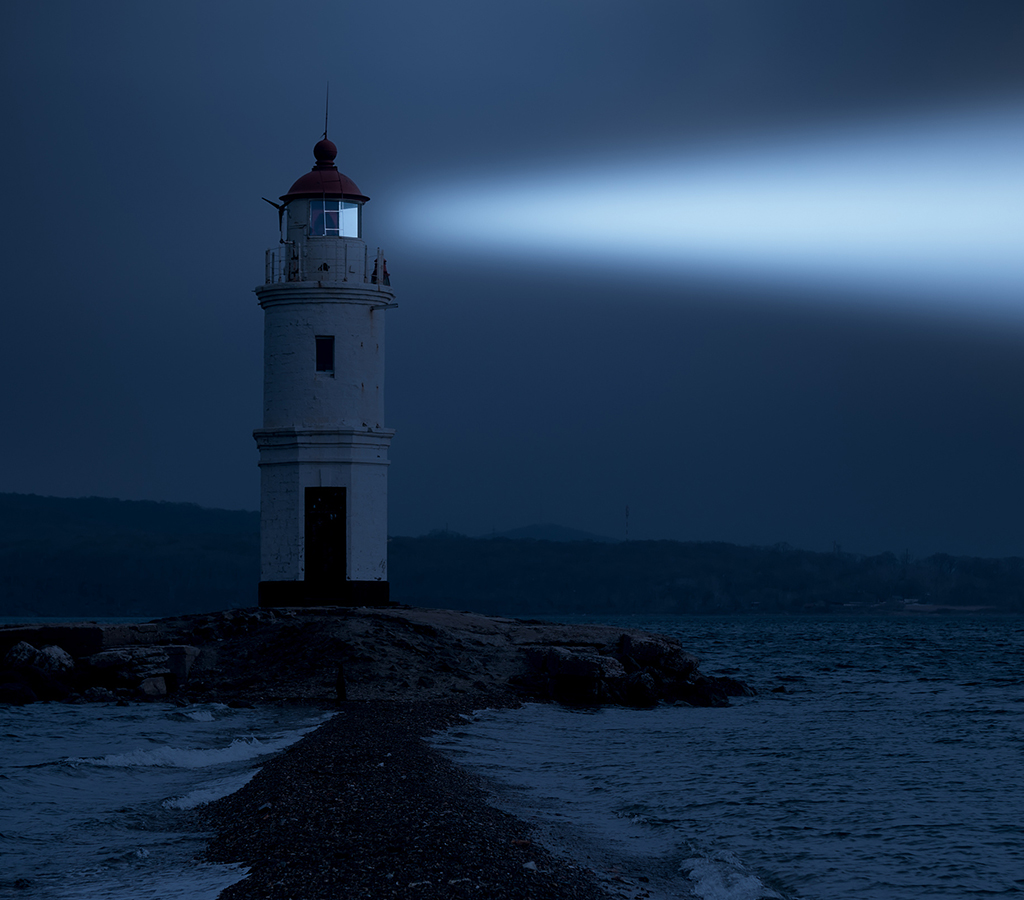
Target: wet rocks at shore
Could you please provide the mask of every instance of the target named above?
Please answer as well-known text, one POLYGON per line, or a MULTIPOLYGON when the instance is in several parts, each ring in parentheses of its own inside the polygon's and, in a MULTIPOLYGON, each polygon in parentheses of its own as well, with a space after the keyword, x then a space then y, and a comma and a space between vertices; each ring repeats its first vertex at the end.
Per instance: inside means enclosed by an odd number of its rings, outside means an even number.
POLYGON ((164 698, 174 694, 187 682, 191 666, 201 652, 197 647, 180 645, 126 646, 76 658, 58 645, 45 645, 38 649, 26 640, 20 640, 4 654, 0 668, 0 703, 20 705, 38 701, 102 701, 164 698))
POLYGON ((181 701, 262 702, 334 702, 340 700, 443 700, 471 694, 502 701, 540 700, 575 705, 622 705, 643 708, 665 702, 724 707, 731 697, 753 692, 737 679, 701 675, 697 659, 670 638, 636 630, 584 624, 572 625, 489 616, 441 609, 316 607, 297 609, 247 609, 159 620, 141 625, 75 624, 0 628, 0 703, 25 703, 37 700, 116 700, 174 698, 181 701))
POLYGON ((652 707, 661 702, 686 703, 692 706, 729 706, 728 696, 752 695, 753 690, 735 679, 707 677, 699 673, 697 658, 683 651, 678 643, 665 637, 633 632, 622 632, 615 640, 598 648, 580 648, 558 644, 527 647, 525 672, 511 677, 511 682, 536 698, 553 700, 562 704, 583 706, 618 705, 641 708, 652 707))

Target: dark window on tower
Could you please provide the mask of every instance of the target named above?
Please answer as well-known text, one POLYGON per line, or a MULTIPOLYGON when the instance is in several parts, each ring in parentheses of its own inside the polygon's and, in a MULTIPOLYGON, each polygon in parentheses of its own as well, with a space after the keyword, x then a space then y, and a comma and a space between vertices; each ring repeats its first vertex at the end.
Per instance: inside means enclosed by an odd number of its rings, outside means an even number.
POLYGON ((334 336, 316 336, 315 340, 316 344, 316 371, 333 374, 335 367, 334 354, 335 340, 334 336))

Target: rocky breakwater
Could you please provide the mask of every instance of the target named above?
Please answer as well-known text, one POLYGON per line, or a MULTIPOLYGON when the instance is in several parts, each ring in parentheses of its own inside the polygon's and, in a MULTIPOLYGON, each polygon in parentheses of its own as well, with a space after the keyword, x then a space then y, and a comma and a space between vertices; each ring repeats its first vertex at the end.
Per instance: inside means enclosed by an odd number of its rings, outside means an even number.
POLYGON ((92 623, 72 624, 0 628, 0 703, 25 704, 37 701, 109 701, 121 699, 155 699, 174 694, 187 682, 191 667, 202 651, 197 647, 169 642, 165 631, 155 623, 103 625, 92 623))
POLYGON ((269 702, 329 703, 338 700, 437 700, 472 694, 504 703, 531 699, 577 705, 617 704, 644 708, 666 702, 705 706, 728 705, 730 697, 754 692, 738 680, 700 674, 697 658, 669 638, 636 630, 594 625, 570 625, 489 616, 440 609, 319 607, 302 609, 247 609, 159 620, 143 625, 70 624, 61 626, 0 628, 0 703, 24 703, 39 700, 87 701, 173 698, 180 702, 217 701, 238 704, 269 702))

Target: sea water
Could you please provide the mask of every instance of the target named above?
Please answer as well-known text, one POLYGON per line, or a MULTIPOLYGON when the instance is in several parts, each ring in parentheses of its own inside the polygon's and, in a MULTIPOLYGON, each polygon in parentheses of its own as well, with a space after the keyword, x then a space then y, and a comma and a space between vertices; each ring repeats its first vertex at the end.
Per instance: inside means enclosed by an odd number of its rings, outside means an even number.
POLYGON ((260 710, 233 709, 217 703, 179 707, 166 703, 68 705, 52 703, 0 708, 0 895, 36 900, 158 900, 210 900, 246 874, 244 867, 199 863, 208 836, 189 829, 187 810, 240 789, 257 771, 262 758, 293 743, 324 720, 324 714, 310 709, 260 710))
POLYGON ((964 900, 1022 894, 1024 885, 1024 621, 1018 617, 966 618, 690 617, 587 619, 671 634, 703 659, 702 671, 739 676, 760 692, 727 708, 660 707, 647 711, 622 709, 572 710, 543 705, 480 713, 435 741, 459 762, 488 776, 498 787, 497 802, 535 823, 546 841, 600 870, 647 874, 652 895, 727 900, 798 898, 805 900, 964 900))

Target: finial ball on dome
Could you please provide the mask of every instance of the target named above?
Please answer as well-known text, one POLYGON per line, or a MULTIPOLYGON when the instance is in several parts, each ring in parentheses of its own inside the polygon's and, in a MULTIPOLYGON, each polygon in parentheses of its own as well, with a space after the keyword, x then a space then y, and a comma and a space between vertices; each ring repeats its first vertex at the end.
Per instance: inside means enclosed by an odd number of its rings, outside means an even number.
POLYGON ((280 198, 285 203, 300 197, 309 198, 336 198, 365 203, 368 199, 350 179, 339 171, 334 163, 338 151, 336 145, 326 137, 316 143, 313 150, 316 161, 312 169, 293 183, 289 191, 280 198))
POLYGON ((332 163, 335 159, 338 153, 336 144, 325 138, 316 143, 313 150, 315 159, 319 163, 332 163))

